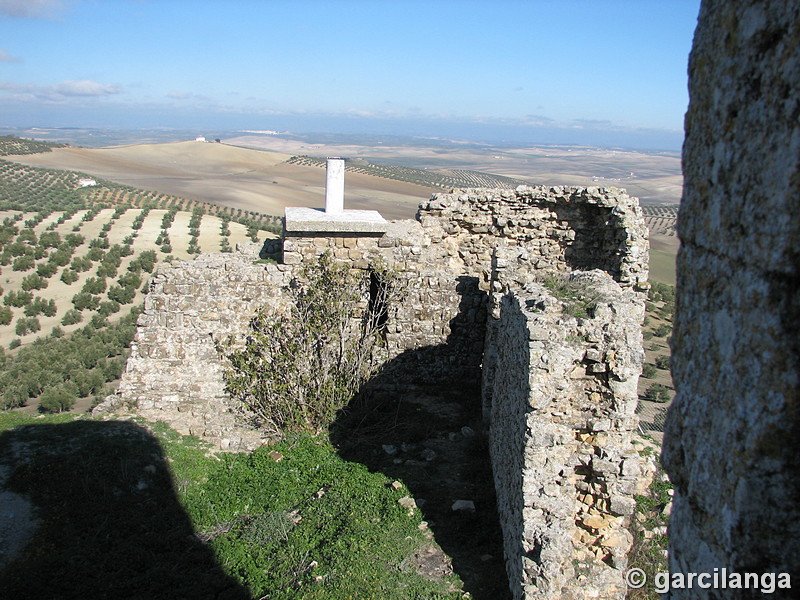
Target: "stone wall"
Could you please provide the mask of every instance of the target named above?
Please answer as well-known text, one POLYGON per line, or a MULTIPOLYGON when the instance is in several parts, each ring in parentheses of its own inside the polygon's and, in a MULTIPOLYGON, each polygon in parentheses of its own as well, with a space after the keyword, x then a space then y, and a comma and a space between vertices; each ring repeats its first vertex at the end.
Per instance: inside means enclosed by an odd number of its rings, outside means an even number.
POLYGON ((647 280, 648 241, 646 228, 638 201, 618 189, 557 186, 520 186, 517 190, 475 189, 436 194, 420 205, 416 221, 394 221, 383 236, 354 236, 302 233, 284 239, 284 263, 295 265, 314 258, 326 251, 362 270, 377 262, 393 267, 405 283, 407 294, 402 303, 392 308, 387 330, 388 356, 403 382, 447 384, 452 381, 478 383, 481 379, 493 250, 502 246, 525 248, 528 280, 548 271, 566 272, 586 268, 606 270, 620 285, 631 287, 647 280))
POLYGON ((251 417, 237 407, 225 391, 222 375, 223 365, 214 342, 245 331, 250 318, 261 304, 278 305, 282 300, 282 287, 287 284, 291 275, 290 269, 284 265, 256 263, 260 244, 243 244, 233 254, 201 254, 193 261, 176 261, 160 267, 151 279, 129 359, 118 391, 95 409, 97 415, 131 407, 144 417, 168 422, 181 433, 196 435, 225 450, 251 450, 263 442, 262 433, 250 424, 251 417))
MULTIPOLYGON (((794 590, 777 590, 769 598, 796 598, 800 574, 800 480, 796 474, 800 432, 800 178, 800 1, 711 0, 703 2, 690 61, 690 99, 683 156, 685 184, 678 225, 681 247, 678 258, 676 311, 672 339, 672 371, 677 394, 667 416, 663 460, 676 489, 670 524, 670 568, 673 573, 713 573, 724 568, 729 573, 789 573, 794 590)), ((749 598, 762 596, 752 589, 694 589, 672 589, 669 598, 749 598)))
POLYGON ((383 235, 288 231, 283 243, 282 264, 254 264, 258 248, 233 255, 202 255, 196 260, 162 267, 153 278, 132 353, 118 393, 99 407, 98 413, 128 406, 229 449, 248 448, 260 442, 258 429, 246 428, 248 417, 226 397, 213 340, 243 331, 259 304, 281 305, 296 267, 327 252, 362 272, 381 264, 395 271, 405 296, 389 306, 385 333, 386 367, 372 385, 400 388, 416 384, 484 388, 484 413, 491 424, 491 443, 510 584, 517 598, 559 598, 576 576, 589 597, 617 598, 630 537, 625 530, 633 505, 632 495, 638 467, 629 442, 635 426, 636 382, 642 359, 640 332, 647 275, 647 232, 637 200, 614 188, 521 187, 516 190, 459 190, 421 202, 416 221, 391 222, 383 235), (591 316, 569 317, 542 281, 572 277, 574 286, 594 289, 591 316))
POLYGON ((630 442, 638 422, 636 386, 642 363, 641 327, 644 311, 642 295, 620 285, 604 271, 573 272, 564 279, 521 284, 514 272, 527 280, 526 257, 517 252, 498 251, 491 329, 492 360, 484 365, 485 391, 491 391, 490 447, 509 578, 515 598, 623 598, 626 591, 623 576, 632 539, 629 530, 640 474, 640 461, 630 442), (567 289, 571 297, 576 289, 587 299, 588 312, 560 291, 567 289))

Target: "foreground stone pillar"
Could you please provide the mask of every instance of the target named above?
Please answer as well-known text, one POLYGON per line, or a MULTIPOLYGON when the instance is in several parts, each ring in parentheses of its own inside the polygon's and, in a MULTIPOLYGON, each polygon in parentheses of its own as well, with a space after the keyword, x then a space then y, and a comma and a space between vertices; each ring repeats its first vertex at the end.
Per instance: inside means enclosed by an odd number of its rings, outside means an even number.
POLYGON ((690 63, 690 100, 683 157, 685 184, 678 225, 682 245, 678 259, 678 290, 672 346, 672 369, 677 395, 667 418, 663 459, 676 490, 670 525, 670 568, 673 574, 704 573, 733 573, 757 573, 759 589, 737 589, 672 589, 670 598, 753 598, 770 587, 769 573, 790 573, 793 590, 775 589, 770 598, 796 598, 800 584, 800 479, 796 472, 800 449, 800 41, 800 1, 708 0, 703 2, 690 63))

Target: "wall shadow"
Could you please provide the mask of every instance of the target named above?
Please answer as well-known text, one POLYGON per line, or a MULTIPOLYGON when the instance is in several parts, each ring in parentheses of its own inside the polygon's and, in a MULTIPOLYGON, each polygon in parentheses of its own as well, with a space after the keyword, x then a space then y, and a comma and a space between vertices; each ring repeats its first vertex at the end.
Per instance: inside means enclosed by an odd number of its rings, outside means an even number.
MULTIPOLYGON (((464 581, 464 588, 477 600, 504 600, 510 596, 504 565, 502 537, 498 516, 487 440, 481 418, 480 361, 485 333, 487 294, 478 290, 476 277, 459 277, 455 288, 461 296, 457 315, 450 322, 450 334, 445 343, 404 352, 388 362, 339 416, 330 429, 331 440, 344 459, 365 464, 370 470, 402 482, 415 500, 436 542, 452 561, 452 570, 464 581), (452 510, 457 500, 472 501, 476 510, 452 510)), ((436 562, 436 557, 419 556, 420 561, 436 562)))
POLYGON ((212 550, 195 537, 192 524, 178 500, 164 454, 157 439, 146 430, 130 422, 82 422, 23 426, 0 435, 0 461, 7 471, 6 490, 26 496, 35 506, 39 523, 29 544, 0 571, 0 588, 5 598, 91 599, 96 598, 189 599, 245 600, 252 596, 221 569, 212 550))
POLYGON ((584 271, 601 268, 618 281, 621 273, 622 258, 627 254, 623 250, 625 246, 626 238, 625 230, 618 226, 611 227, 607 223, 620 220, 611 208, 589 204, 574 205, 557 203, 552 209, 560 221, 569 223, 575 234, 575 238, 564 247, 564 259, 571 270, 584 271))

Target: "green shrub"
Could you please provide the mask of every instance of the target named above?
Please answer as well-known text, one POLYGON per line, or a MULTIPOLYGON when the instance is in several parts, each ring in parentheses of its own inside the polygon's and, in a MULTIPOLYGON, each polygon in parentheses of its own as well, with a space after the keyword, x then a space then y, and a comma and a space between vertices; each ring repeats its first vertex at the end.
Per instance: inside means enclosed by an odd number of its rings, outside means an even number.
POLYGON ((73 387, 63 384, 57 386, 51 387, 44 391, 40 399, 39 411, 47 413, 61 413, 69 410, 74 406, 76 393, 73 387))
POLYGON ((74 257, 71 264, 71 269, 77 272, 83 272, 87 271, 91 269, 93 265, 92 261, 87 257, 74 257))
POLYGON ((136 290, 131 288, 115 285, 110 287, 107 293, 107 297, 111 300, 123 305, 131 303, 135 299, 136 290))
POLYGON ((668 402, 670 399, 669 388, 662 384, 655 383, 648 387, 646 391, 646 398, 652 401, 662 403, 668 402))
POLYGON ((120 308, 120 304, 118 302, 111 300, 106 301, 102 301, 98 308, 98 314, 101 314, 103 316, 107 316, 119 312, 120 308))
POLYGON ((15 330, 16 335, 23 336, 29 332, 32 333, 38 332, 41 328, 39 320, 34 317, 29 318, 19 318, 16 323, 15 330))
POLYGON ((659 369, 670 370, 671 359, 669 355, 662 355, 656 357, 655 362, 655 366, 659 369))
POLYGON ((54 262, 49 262, 38 263, 36 269, 38 275, 46 279, 48 279, 55 274, 58 269, 54 262))
POLYGON ((672 328, 666 324, 662 324, 654 330, 654 336, 659 337, 665 337, 671 332, 672 328))
POLYGON ((5 306, 0 307, 0 325, 9 325, 11 322, 13 317, 13 313, 9 307, 5 306))
POLYGON ((656 367, 650 364, 644 364, 642 371, 642 375, 643 377, 652 379, 657 375, 657 371, 656 367))
POLYGON ((12 266, 12 271, 26 271, 34 268, 35 264, 35 260, 33 256, 29 255, 25 255, 17 258, 13 261, 12 266))
POLYGON ((86 255, 86 257, 89 261, 96 262, 101 260, 105 255, 105 253, 103 249, 96 245, 94 246, 90 246, 90 248, 86 255))
POLYGON ((3 303, 7 306, 13 306, 17 308, 21 308, 30 304, 33 299, 33 293, 20 291, 10 290, 3 298, 3 303))
POLYGON ((46 279, 39 275, 35 273, 26 276, 22 279, 21 284, 21 288, 26 291, 43 289, 47 287, 48 283, 46 279))
POLYGON ((106 291, 107 287, 105 279, 101 277, 89 277, 85 282, 83 286, 81 291, 90 294, 100 294, 106 291))
MULTIPOLYGON (((323 429, 330 424, 338 411, 349 402, 377 367, 373 357, 380 317, 377 313, 365 313, 354 325, 353 308, 363 296, 368 282, 357 280, 347 265, 336 263, 327 252, 316 263, 305 265, 292 287, 292 303, 288 313, 278 314, 268 308, 261 308, 253 319, 243 348, 237 347, 235 339, 230 339, 219 347, 231 363, 224 377, 229 391, 244 402, 264 420, 280 430, 323 429)), ((384 307, 391 291, 395 288, 393 275, 383 271, 381 288, 387 296, 379 305, 384 307)))
POLYGON ((77 310, 73 309, 69 309, 64 315, 62 319, 61 324, 65 326, 76 324, 81 322, 83 318, 81 312, 77 310))
POLYGON ((68 285, 70 285, 79 279, 78 273, 74 269, 70 268, 64 270, 60 278, 61 281, 68 285))
POLYGON ((85 292, 80 292, 72 298, 72 303, 77 310, 82 311, 87 309, 91 310, 95 310, 98 308, 100 301, 99 297, 85 292))
POLYGON ((61 267, 65 266, 70 263, 71 251, 62 248, 61 247, 49 256, 48 261, 50 263, 57 267, 61 267))

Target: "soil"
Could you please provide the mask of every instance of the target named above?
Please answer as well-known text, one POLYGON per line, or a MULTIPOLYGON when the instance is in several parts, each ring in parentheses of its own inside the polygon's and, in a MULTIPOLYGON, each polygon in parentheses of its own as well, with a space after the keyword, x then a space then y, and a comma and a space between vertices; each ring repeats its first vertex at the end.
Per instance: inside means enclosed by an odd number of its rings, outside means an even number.
POLYGON ((477 600, 504 600, 510 598, 503 557, 502 536, 498 518, 487 440, 480 419, 480 395, 477 389, 447 390, 432 388, 418 388, 390 394, 376 393, 367 400, 356 401, 332 429, 331 437, 345 459, 359 462, 405 484, 422 513, 434 543, 417 553, 416 566, 424 575, 435 578, 445 575, 452 569, 464 583, 464 590, 477 600), (453 510, 453 504, 459 500, 473 501, 475 510, 453 510))

